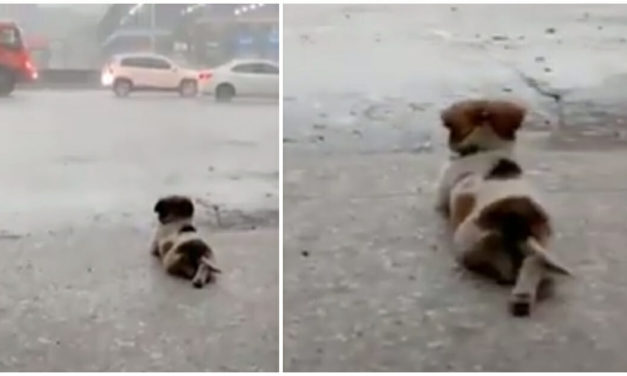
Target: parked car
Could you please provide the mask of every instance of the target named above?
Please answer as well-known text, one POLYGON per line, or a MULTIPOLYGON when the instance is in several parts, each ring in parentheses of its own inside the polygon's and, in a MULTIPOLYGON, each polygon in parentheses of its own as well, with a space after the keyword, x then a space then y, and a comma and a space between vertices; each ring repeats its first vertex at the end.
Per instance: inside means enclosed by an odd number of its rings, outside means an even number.
POLYGON ((208 80, 204 82, 202 90, 204 93, 213 94, 217 101, 227 102, 236 96, 278 96, 279 92, 279 66, 274 62, 266 60, 254 59, 237 59, 211 70, 207 72, 208 80))
POLYGON ((193 97, 198 94, 199 88, 208 77, 206 73, 202 73, 195 70, 183 68, 168 58, 157 54, 139 53, 115 55, 103 69, 101 79, 103 85, 112 88, 116 96, 125 97, 135 91, 170 91, 177 92, 184 97, 193 97))
POLYGON ((17 82, 24 81, 32 81, 37 79, 38 73, 23 42, 20 30, 17 24, 11 21, 0 21, 0 96, 7 96, 13 91, 17 82))

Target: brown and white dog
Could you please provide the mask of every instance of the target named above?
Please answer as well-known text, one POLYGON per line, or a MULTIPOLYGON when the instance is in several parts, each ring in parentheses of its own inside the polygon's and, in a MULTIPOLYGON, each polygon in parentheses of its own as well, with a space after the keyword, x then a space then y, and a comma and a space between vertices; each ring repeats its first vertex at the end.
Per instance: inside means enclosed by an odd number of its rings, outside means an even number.
POLYGON ((535 301, 539 285, 548 275, 549 271, 571 274, 546 250, 552 233, 551 220, 538 194, 523 176, 523 172, 513 152, 516 134, 523 121, 526 111, 521 105, 505 101, 469 100, 456 103, 442 112, 441 117, 444 126, 449 132, 449 147, 456 154, 443 169, 438 188, 437 207, 446 217, 453 230, 453 245, 460 262, 467 268, 491 277, 504 284, 514 284, 509 307, 514 315, 529 315, 535 301))
POLYGON ((170 274, 192 279, 193 287, 201 288, 213 279, 213 274, 221 272, 214 264, 214 258, 213 251, 198 233, 192 223, 194 211, 194 205, 188 197, 172 195, 162 198, 156 203, 154 210, 158 215, 159 224, 154 237, 151 248, 151 253, 160 259, 165 270, 170 274))

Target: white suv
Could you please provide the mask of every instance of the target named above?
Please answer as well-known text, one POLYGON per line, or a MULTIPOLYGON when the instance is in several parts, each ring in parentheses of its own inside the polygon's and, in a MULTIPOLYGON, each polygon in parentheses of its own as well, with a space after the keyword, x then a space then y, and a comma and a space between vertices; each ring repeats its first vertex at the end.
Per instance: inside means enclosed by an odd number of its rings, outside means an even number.
POLYGON ((279 92, 279 66, 272 61, 256 59, 237 59, 218 67, 207 73, 209 81, 205 81, 202 92, 214 94, 217 101, 229 101, 235 96, 278 96, 279 92))
POLYGON ((183 68, 179 66, 166 57, 154 54, 125 54, 114 56, 108 64, 103 68, 101 79, 104 86, 112 88, 117 97, 125 97, 133 91, 178 91, 182 97, 193 97, 197 95, 198 89, 209 76, 205 73, 183 68))

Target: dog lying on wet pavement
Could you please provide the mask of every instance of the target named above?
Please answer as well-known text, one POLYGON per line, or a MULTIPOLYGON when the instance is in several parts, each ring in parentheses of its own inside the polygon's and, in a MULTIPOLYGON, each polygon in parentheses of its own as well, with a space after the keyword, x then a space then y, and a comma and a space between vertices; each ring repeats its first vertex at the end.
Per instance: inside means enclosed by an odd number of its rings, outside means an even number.
POLYGON ((201 288, 214 279, 214 274, 222 272, 216 266, 212 249, 203 239, 197 231, 193 224, 194 205, 189 197, 173 195, 159 199, 154 208, 158 216, 159 223, 151 247, 151 252, 154 256, 158 257, 167 273, 185 278, 191 279, 194 287, 201 288))
POLYGON ((444 168, 438 183, 436 208, 445 216, 453 231, 453 245, 456 255, 464 267, 492 278, 502 284, 514 285, 510 298, 510 311, 517 316, 528 316, 537 300, 538 290, 543 281, 548 281, 552 272, 569 275, 570 273, 547 248, 552 235, 551 219, 539 195, 523 175, 523 171, 513 152, 517 131, 522 124, 526 111, 523 106, 507 101, 481 100, 468 100, 455 103, 442 112, 441 117, 444 127, 449 131, 449 146, 454 155, 444 168))

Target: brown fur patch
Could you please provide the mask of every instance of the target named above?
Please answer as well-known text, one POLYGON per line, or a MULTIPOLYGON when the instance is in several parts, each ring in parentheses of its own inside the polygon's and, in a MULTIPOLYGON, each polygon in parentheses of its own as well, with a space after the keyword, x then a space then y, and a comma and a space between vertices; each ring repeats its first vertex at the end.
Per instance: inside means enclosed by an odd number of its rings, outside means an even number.
POLYGON ((174 242, 168 241, 164 243, 162 247, 162 253, 165 254, 172 248, 174 242))
POLYGON ((476 199, 474 195, 468 193, 464 193, 459 195, 454 199, 451 218, 451 223, 454 229, 455 229, 465 220, 475 207, 476 203, 476 199))
POLYGON ((506 244, 501 234, 497 232, 492 232, 485 235, 482 239, 463 255, 462 262, 466 268, 483 275, 496 280, 499 284, 514 284, 515 278, 516 268, 513 261, 505 251, 506 244))
MULTIPOLYGON (((531 228, 531 232, 535 238, 541 246, 546 247, 549 240, 552 235, 552 228, 549 222, 539 221, 532 224, 531 228)), ((547 252, 550 249, 546 249, 547 252)))
POLYGON ((522 240, 532 236, 542 242, 550 236, 551 232, 550 221, 546 212, 537 204, 527 197, 510 197, 498 201, 489 205, 482 209, 477 220, 477 224, 484 229, 494 230, 499 229, 507 236, 522 240))
POLYGON ((491 127, 495 134, 505 140, 514 140, 516 131, 520 128, 526 112, 525 108, 517 104, 507 101, 485 100, 468 100, 455 103, 446 109, 441 114, 441 119, 444 125, 449 131, 449 144, 457 144, 463 141, 467 137, 477 128, 487 125, 491 127))
POLYGON ((515 162, 511 160, 505 159, 500 159, 489 172, 485 176, 486 179, 510 179, 517 178, 521 176, 523 172, 519 165, 515 162))
POLYGON ((481 126, 485 120, 486 114, 484 110, 488 103, 487 101, 472 100, 474 101, 464 101, 455 103, 446 109, 441 114, 442 125, 449 130, 449 143, 454 144, 462 142, 467 136, 471 134, 474 129, 481 126))
POLYGON ((187 224, 185 225, 179 229, 179 233, 188 232, 197 232, 196 228, 193 225, 187 224))
POLYGON ((519 129, 527 111, 521 106, 514 103, 503 101, 490 101, 487 109, 488 113, 488 122, 495 133, 502 138, 506 140, 514 140, 516 131, 519 129))

